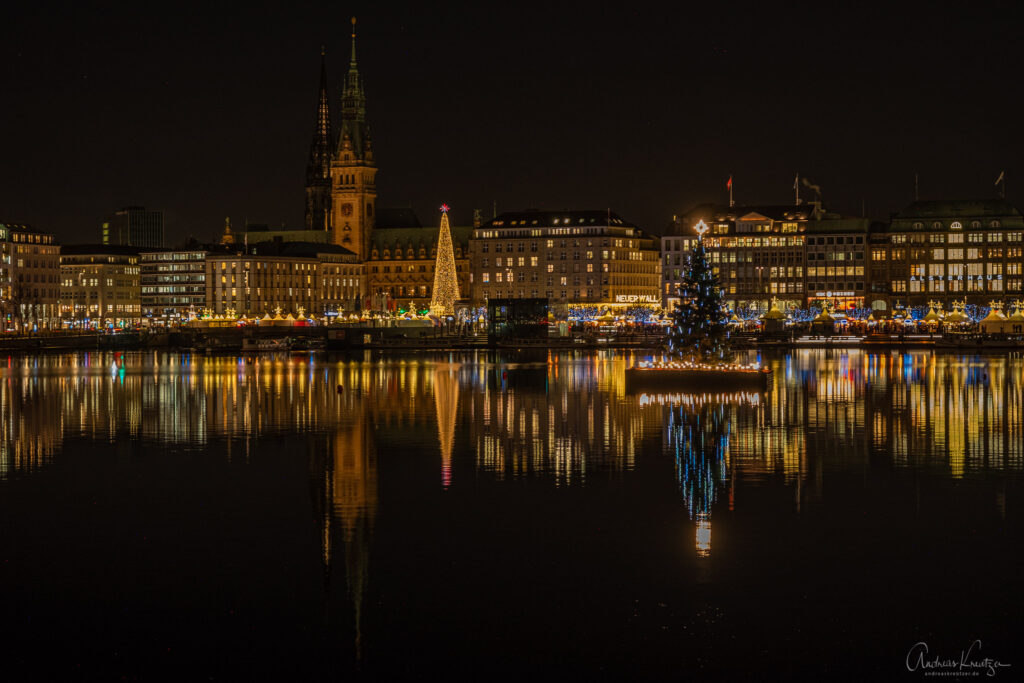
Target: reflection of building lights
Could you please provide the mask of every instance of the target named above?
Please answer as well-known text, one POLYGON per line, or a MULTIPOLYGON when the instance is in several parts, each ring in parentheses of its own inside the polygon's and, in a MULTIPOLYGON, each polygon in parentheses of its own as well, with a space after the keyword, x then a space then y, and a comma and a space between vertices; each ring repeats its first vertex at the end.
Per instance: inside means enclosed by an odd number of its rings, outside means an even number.
POLYGON ((696 549, 698 557, 709 557, 711 553, 711 528, 710 515, 703 513, 697 516, 696 525, 696 549))

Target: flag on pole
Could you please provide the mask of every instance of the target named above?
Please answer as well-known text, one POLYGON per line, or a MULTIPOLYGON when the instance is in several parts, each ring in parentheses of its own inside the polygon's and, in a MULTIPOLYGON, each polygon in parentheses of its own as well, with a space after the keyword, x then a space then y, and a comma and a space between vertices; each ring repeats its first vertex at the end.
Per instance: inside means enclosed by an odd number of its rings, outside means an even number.
POLYGON ((732 176, 730 175, 726 185, 727 189, 730 190, 732 189, 733 179, 732 181, 732 176))
POLYGON ((799 174, 796 174, 793 187, 794 191, 799 189, 799 174))
POLYGON ((1004 180, 1005 172, 1006 171, 1001 171, 997 179, 994 184, 997 186, 1004 180))

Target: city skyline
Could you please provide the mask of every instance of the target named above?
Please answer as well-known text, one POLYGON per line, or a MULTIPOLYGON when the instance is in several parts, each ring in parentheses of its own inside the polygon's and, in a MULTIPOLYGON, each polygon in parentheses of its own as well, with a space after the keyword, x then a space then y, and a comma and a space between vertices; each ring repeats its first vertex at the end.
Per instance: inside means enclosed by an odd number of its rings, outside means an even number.
POLYGON ((473 209, 502 210, 609 207, 650 232, 659 233, 680 213, 703 201, 723 202, 726 178, 733 176, 737 203, 783 203, 792 198, 792 178, 797 171, 823 187, 825 203, 834 210, 882 219, 913 201, 915 171, 921 198, 994 197, 994 178, 1006 171, 1008 201, 1015 203, 1013 152, 1022 140, 1011 118, 1021 96, 1004 86, 1018 63, 1010 28, 997 11, 957 16, 940 7, 826 17, 802 12, 783 16, 746 8, 689 8, 679 16, 638 8, 595 7, 586 15, 556 10, 434 10, 393 5, 380 8, 299 8, 281 18, 255 12, 239 17, 212 9, 198 21, 187 11, 158 17, 153 9, 66 9, 51 25, 48 7, 17 9, 14 40, 5 45, 10 105, 0 115, 9 153, 0 205, 4 221, 30 223, 68 242, 97 242, 102 217, 121 205, 140 204, 166 211, 169 244, 191 235, 207 240, 218 233, 224 217, 301 228, 303 172, 316 117, 320 43, 326 45, 331 106, 337 108, 348 50, 349 15, 359 16, 359 51, 377 160, 382 206, 411 205, 425 220, 442 199, 452 204, 454 224, 469 224, 473 209), (60 182, 41 182, 54 158, 60 160, 60 182), (122 38, 112 44, 90 39, 105 30, 122 38))

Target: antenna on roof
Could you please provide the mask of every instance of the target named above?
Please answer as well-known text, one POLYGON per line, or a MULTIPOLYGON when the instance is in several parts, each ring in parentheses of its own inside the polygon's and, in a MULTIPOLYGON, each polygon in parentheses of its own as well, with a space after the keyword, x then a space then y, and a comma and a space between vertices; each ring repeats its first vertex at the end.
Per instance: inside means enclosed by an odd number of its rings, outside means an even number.
POLYGON ((917 201, 919 200, 919 182, 918 175, 915 171, 914 180, 914 200, 917 201))
POLYGON ((497 216, 497 204, 496 200, 493 200, 493 209, 492 218, 496 218, 497 216))

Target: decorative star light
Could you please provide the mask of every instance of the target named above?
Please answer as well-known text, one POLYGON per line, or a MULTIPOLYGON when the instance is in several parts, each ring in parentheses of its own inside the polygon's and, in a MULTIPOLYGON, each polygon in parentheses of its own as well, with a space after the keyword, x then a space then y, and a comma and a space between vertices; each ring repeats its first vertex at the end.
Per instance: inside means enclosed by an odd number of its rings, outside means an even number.
POLYGON ((440 208, 440 209, 443 213, 447 213, 449 211, 450 207, 446 204, 442 204, 440 208))
POLYGON ((698 236, 701 237, 709 230, 709 226, 701 219, 694 227, 695 232, 697 232, 698 236))

